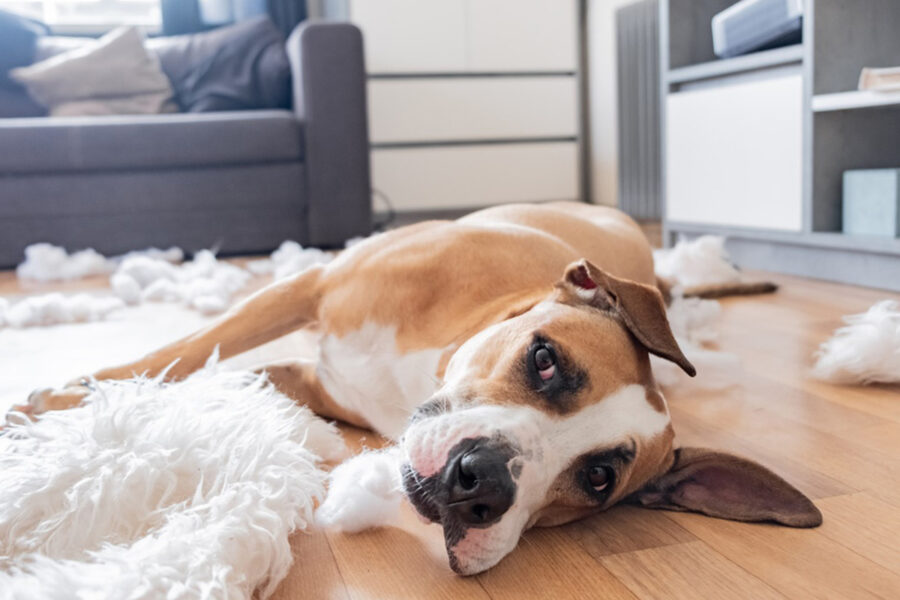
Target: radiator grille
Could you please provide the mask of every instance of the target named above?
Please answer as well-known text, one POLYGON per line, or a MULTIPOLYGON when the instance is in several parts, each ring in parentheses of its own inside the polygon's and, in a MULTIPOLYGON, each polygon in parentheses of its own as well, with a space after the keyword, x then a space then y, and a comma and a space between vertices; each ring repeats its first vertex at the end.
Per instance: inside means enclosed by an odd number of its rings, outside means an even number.
POLYGON ((619 206, 622 210, 639 220, 661 220, 660 193, 660 108, 658 0, 643 0, 618 9, 616 13, 616 34, 618 85, 618 147, 619 206))

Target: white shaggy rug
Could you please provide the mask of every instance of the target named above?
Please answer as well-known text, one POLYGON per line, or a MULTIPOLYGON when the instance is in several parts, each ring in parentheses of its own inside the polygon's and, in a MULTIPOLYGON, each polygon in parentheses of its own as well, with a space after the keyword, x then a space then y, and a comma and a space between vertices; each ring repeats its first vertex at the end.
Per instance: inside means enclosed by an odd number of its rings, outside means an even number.
POLYGON ((157 380, 100 383, 84 407, 45 415, 40 421, 16 426, 0 437, 0 598, 31 599, 244 598, 268 596, 286 574, 292 560, 287 534, 310 524, 315 503, 323 494, 324 473, 315 466, 320 457, 332 461, 344 455, 344 444, 334 428, 277 392, 261 378, 247 372, 226 372, 213 365, 180 383, 167 385, 157 380))

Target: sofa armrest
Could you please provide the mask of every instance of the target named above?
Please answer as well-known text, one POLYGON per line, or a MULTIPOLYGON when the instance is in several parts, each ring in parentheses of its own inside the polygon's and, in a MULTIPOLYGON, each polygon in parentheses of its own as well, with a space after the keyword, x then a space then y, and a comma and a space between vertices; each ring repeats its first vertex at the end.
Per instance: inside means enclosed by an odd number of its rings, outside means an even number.
POLYGON ((321 246, 337 246, 352 237, 371 233, 372 220, 370 172, 366 96, 366 78, 361 30, 351 24, 332 22, 306 22, 297 27, 287 41, 287 53, 291 61, 294 111, 304 125, 306 174, 308 198, 308 243, 321 246))

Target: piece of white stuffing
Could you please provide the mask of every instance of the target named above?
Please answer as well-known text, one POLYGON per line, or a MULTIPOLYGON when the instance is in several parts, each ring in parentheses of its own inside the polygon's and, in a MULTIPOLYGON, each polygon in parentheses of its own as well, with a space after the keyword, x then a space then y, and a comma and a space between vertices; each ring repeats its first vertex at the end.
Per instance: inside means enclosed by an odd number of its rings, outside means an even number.
POLYGON ((72 296, 67 296, 60 293, 52 293, 43 295, 27 297, 13 304, 5 300, 0 303, 0 326, 19 328, 97 321, 103 320, 112 312, 124 307, 124 303, 121 299, 111 296, 99 296, 82 293, 72 296))
POLYGON ((330 473, 328 491, 325 501, 316 511, 316 524, 321 527, 351 533, 392 523, 397 519, 404 496, 401 477, 401 461, 399 448, 393 447, 386 450, 364 452, 339 465, 330 473))
POLYGON ((251 261, 247 264, 247 268, 253 273, 257 275, 271 274, 276 281, 301 272, 313 266, 329 262, 334 258, 332 254, 317 248, 304 248, 295 241, 285 241, 266 259, 251 261))
POLYGON ((697 370, 696 378, 691 378, 672 362, 656 356, 651 356, 651 364, 655 379, 663 386, 671 386, 690 382, 700 388, 713 390, 726 388, 734 384, 734 371, 740 367, 740 360, 736 355, 703 346, 718 341, 719 330, 718 323, 721 313, 721 306, 717 301, 695 298, 685 298, 676 294, 667 310, 667 317, 674 335, 683 353, 697 370))
POLYGON ((18 266, 16 271, 18 278, 39 281, 48 281, 71 280, 90 276, 107 274, 112 270, 113 266, 106 258, 92 249, 81 250, 70 254, 63 248, 46 243, 39 243, 28 246, 25 250, 25 261, 18 266))
POLYGON ((813 377, 830 382, 847 384, 860 383, 900 383, 900 301, 886 300, 873 305, 866 313, 846 316, 842 320, 847 324, 836 330, 832 337, 821 345, 816 354, 817 361, 812 371, 813 377))
POLYGON ((685 288, 707 285, 738 282, 742 275, 729 260, 727 252, 724 247, 724 237, 707 235, 691 241, 681 240, 672 248, 654 251, 655 274, 662 279, 685 288))
POLYGON ((123 260, 140 256, 172 263, 182 262, 183 252, 175 247, 165 250, 154 248, 130 252, 120 257, 107 258, 90 248, 69 254, 64 248, 47 243, 39 243, 28 246, 25 250, 25 261, 17 267, 17 276, 22 280, 47 281, 57 281, 72 280, 97 275, 103 275, 113 272, 123 260))
POLYGON ((146 254, 138 254, 125 258, 111 277, 111 282, 114 292, 128 304, 136 304, 142 301, 167 302, 177 302, 206 314, 220 313, 230 306, 234 295, 246 285, 252 277, 249 272, 235 265, 217 260, 212 251, 204 250, 197 253, 193 260, 179 265, 172 264, 163 258, 155 258, 146 254))

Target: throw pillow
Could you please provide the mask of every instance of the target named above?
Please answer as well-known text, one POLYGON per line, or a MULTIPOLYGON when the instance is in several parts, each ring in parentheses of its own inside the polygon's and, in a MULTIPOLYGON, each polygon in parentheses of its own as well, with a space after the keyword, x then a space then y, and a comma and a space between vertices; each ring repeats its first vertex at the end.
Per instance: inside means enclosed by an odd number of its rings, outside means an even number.
POLYGON ((25 86, 31 96, 38 102, 48 108, 51 116, 70 116, 124 114, 146 114, 170 112, 175 108, 171 103, 172 89, 156 58, 144 49, 142 36, 136 28, 124 27, 113 31, 95 42, 26 67, 14 69, 10 72, 11 78, 25 86))
POLYGON ((0 10, 0 86, 6 87, 14 84, 8 80, 8 72, 14 68, 30 64, 34 58, 36 41, 42 35, 46 32, 45 27, 36 22, 7 11, 0 10))
POLYGON ((175 90, 176 99, 182 110, 192 112, 279 108, 290 108, 291 96, 291 79, 290 66, 281 33, 267 17, 261 17, 203 33, 150 39, 147 46, 156 53, 175 90))

